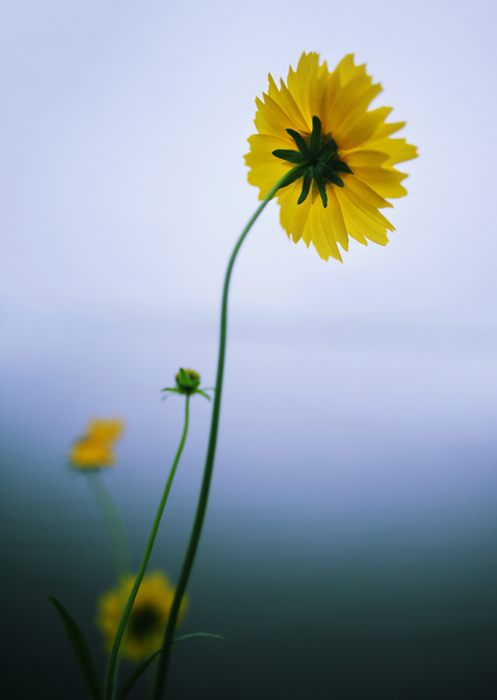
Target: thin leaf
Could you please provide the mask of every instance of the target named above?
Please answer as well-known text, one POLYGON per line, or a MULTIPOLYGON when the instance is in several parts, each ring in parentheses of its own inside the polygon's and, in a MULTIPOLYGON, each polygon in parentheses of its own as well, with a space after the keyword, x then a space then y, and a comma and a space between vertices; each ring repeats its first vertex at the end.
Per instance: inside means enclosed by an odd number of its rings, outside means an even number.
POLYGON ((161 649, 159 649, 139 665, 130 676, 118 695, 117 700, 124 700, 127 696, 136 683, 159 653, 160 653, 161 649))
POLYGON ((80 668, 91 695, 94 700, 103 700, 103 697, 98 678, 91 656, 89 649, 83 634, 76 622, 60 602, 53 596, 48 596, 49 599, 57 610, 62 620, 70 641, 80 668))
POLYGON ((197 633, 187 634, 175 639, 173 642, 173 644, 179 643, 178 642, 193 638, 209 638, 225 640, 223 636, 214 634, 199 632, 201 633, 197 633))

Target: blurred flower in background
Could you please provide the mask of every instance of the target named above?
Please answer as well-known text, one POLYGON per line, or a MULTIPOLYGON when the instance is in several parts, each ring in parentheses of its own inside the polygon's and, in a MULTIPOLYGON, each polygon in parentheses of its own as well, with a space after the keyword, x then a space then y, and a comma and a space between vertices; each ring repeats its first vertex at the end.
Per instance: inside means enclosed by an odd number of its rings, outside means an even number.
POLYGON ((114 444, 122 434, 124 430, 124 424, 119 418, 104 420, 94 419, 89 422, 86 434, 74 443, 69 454, 69 459, 72 467, 79 469, 94 469, 111 466, 115 463, 114 444))
MULTIPOLYGON (((175 590, 167 577, 160 571, 154 571, 144 577, 135 600, 121 649, 122 657, 134 661, 139 661, 159 650, 162 645, 166 625, 173 599, 175 590)), ((96 624, 103 634, 105 651, 109 653, 124 609, 136 577, 129 574, 121 577, 118 585, 110 590, 102 594, 97 603, 96 624)), ((179 622, 184 615, 188 602, 183 598, 179 616, 179 622)))

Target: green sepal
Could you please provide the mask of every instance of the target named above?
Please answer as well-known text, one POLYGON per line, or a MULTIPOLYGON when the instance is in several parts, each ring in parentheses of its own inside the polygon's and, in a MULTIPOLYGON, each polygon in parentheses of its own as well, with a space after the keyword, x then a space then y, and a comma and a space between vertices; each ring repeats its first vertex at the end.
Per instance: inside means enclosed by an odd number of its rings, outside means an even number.
POLYGON ((186 372, 184 368, 179 368, 179 380, 178 384, 180 389, 184 389, 185 391, 197 389, 200 384, 200 379, 194 379, 186 372))
POLYGON ((302 177, 307 170, 308 166, 304 165, 302 165, 302 167, 295 170, 288 178, 282 186, 283 187, 285 187, 293 183, 302 177))
POLYGON ((276 157, 292 163, 297 164, 304 162, 305 158, 303 154, 299 151, 282 149, 278 149, 274 151, 273 150, 272 155, 276 156, 276 157))
POLYGON ((327 164, 320 168, 320 173, 325 179, 330 181, 334 184, 340 187, 344 187, 344 183, 332 168, 327 164))
POLYGON ((327 196, 325 184, 323 179, 319 172, 315 170, 314 178, 320 194, 322 201, 324 209, 327 207, 327 196))
POLYGON ((309 144, 309 150, 312 155, 317 155, 319 151, 321 144, 322 132, 321 121, 315 114, 312 118, 313 127, 309 144))
POLYGON ((303 138, 300 133, 292 129, 288 128, 286 130, 289 135, 293 138, 300 152, 307 158, 309 157, 310 153, 309 148, 307 144, 303 138))
POLYGON ((146 659, 135 669, 126 682, 117 697, 117 700, 124 700, 132 689, 136 683, 147 669, 152 662, 157 656, 160 653, 161 649, 160 649, 146 659))
POLYGON ((62 620, 74 652, 81 671, 91 695, 94 700, 103 700, 103 697, 97 673, 87 644, 83 634, 76 622, 60 602, 53 596, 48 596, 48 598, 56 608, 62 620))
POLYGON ((198 394, 200 394, 209 400, 211 400, 211 398, 205 391, 198 389, 193 393, 198 394))
MULTIPOLYGON (((164 388, 160 391, 163 392, 168 392, 180 394, 183 393, 176 388, 171 388, 167 387, 169 388, 164 388)), ((164 394, 161 398, 164 400, 168 398, 167 394, 164 394)))
POLYGON ((297 204, 300 204, 304 202, 308 195, 312 184, 313 176, 313 170, 309 168, 305 171, 303 178, 303 184, 302 191, 298 200, 297 204))
POLYGON ((173 640, 173 645, 181 641, 186 641, 184 640, 195 638, 209 638, 225 640, 223 636, 214 634, 199 632, 201 633, 195 633, 183 635, 180 637, 173 640))
POLYGON ((325 165, 329 166, 336 172, 346 173, 353 174, 353 172, 348 165, 344 161, 336 159, 330 159, 325 165))
POLYGON ((332 137, 320 150, 317 156, 320 162, 326 162, 335 154, 338 149, 338 146, 335 140, 332 137))

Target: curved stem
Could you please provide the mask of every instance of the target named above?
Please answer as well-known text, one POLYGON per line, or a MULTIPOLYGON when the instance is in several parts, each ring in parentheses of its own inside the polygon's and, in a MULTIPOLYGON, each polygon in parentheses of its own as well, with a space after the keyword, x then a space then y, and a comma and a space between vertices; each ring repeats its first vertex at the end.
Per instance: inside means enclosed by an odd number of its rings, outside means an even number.
POLYGON ((189 420, 189 405, 190 395, 186 394, 186 398, 184 427, 181 439, 176 455, 166 482, 160 503, 154 520, 149 538, 141 564, 124 610, 115 636, 108 663, 105 686, 105 696, 106 700, 112 700, 115 693, 115 687, 116 673, 119 650, 137 593, 145 572, 151 553, 174 477, 183 449, 187 435, 189 420))
POLYGON ((227 267, 224 283, 221 310, 220 339, 216 383, 212 413, 210 433, 202 483, 195 517, 190 539, 169 615, 164 637, 164 641, 160 657, 153 700, 160 700, 163 694, 175 629, 182 599, 184 595, 194 561, 203 526, 208 500, 214 464, 216 446, 220 412, 226 345, 227 323, 227 309, 229 285, 234 262, 241 246, 250 229, 260 214, 279 189, 285 186, 288 181, 292 181, 293 174, 302 168, 299 164, 289 171, 274 185, 255 212, 240 236, 235 246, 227 267))
POLYGON ((104 482, 101 478, 100 470, 88 470, 85 473, 88 485, 96 502, 102 513, 111 537, 113 544, 116 572, 118 578, 124 574, 128 573, 130 569, 130 559, 129 550, 126 532, 124 525, 118 510, 104 482))

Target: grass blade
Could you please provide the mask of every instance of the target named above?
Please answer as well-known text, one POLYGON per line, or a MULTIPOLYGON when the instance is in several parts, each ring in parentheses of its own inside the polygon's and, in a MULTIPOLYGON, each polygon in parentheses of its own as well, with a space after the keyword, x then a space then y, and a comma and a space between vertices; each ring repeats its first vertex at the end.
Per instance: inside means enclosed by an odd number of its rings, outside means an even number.
POLYGON ((128 679, 118 696, 117 700, 124 700, 135 684, 143 674, 151 663, 156 657, 160 653, 160 649, 149 657, 138 666, 128 679))
POLYGON ((103 697, 98 678, 88 646, 82 632, 76 622, 61 603, 54 596, 48 596, 49 599, 57 610, 62 620, 70 641, 80 668, 91 695, 94 700, 103 700, 103 697))

